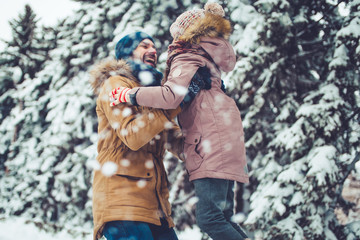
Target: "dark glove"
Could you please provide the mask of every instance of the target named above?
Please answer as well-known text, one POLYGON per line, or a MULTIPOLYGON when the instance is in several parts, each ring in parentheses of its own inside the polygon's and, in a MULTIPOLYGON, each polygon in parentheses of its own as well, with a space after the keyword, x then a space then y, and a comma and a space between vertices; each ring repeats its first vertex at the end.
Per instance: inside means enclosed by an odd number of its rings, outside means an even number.
POLYGON ((191 103, 200 90, 204 89, 208 90, 211 89, 211 75, 208 68, 206 67, 200 67, 195 74, 192 79, 188 89, 188 92, 181 104, 180 105, 182 109, 184 105, 187 105, 191 103))

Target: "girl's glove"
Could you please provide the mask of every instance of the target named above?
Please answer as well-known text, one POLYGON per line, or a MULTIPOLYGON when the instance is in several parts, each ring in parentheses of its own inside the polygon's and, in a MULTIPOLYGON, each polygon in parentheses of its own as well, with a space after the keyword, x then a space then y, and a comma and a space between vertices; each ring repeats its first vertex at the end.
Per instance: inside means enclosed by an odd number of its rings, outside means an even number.
POLYGON ((129 91, 132 89, 124 87, 123 87, 119 87, 114 89, 109 93, 110 106, 114 106, 120 103, 131 103, 130 100, 129 91))

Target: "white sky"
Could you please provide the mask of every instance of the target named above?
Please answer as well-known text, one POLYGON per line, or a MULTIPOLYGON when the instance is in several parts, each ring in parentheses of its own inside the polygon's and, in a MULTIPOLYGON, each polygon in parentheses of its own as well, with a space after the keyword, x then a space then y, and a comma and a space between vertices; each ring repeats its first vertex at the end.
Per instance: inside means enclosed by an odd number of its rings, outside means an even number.
MULTIPOLYGON (((74 10, 78 9, 80 4, 76 2, 69 0, 0 0, 0 39, 7 40, 11 39, 11 30, 8 21, 18 17, 19 13, 24 13, 24 8, 25 4, 29 4, 33 10, 36 14, 39 20, 38 25, 41 26, 41 25, 50 26, 55 25, 59 19, 65 18, 66 16, 71 15, 74 10)), ((3 49, 4 45, 0 40, 0 49, 3 49)))

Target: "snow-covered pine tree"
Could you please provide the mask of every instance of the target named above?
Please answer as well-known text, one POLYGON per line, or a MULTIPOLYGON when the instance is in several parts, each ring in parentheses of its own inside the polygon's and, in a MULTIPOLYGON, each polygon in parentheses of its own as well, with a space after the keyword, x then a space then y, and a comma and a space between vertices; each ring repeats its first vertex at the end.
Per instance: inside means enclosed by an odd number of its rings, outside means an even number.
POLYGON ((6 66, 2 65, 0 67, 0 100, 1 104, 0 109, 0 132, 1 136, 0 143, 0 176, 4 176, 6 168, 5 167, 5 162, 10 151, 10 146, 12 139, 11 133, 8 133, 2 129, 1 125, 5 125, 4 120, 9 116, 12 109, 15 105, 14 95, 15 91, 15 86, 14 82, 12 78, 12 74, 6 66))
MULTIPOLYGON (((344 1, 351 11, 347 17, 338 15, 338 1, 300 1, 270 0, 252 1, 229 0, 221 2, 234 26, 234 33, 231 38, 239 58, 235 71, 224 77, 230 94, 236 99, 243 116, 246 133, 248 157, 251 161, 252 177, 248 190, 252 192, 250 214, 247 222, 249 227, 260 230, 265 238, 280 239, 320 239, 350 235, 356 225, 344 227, 337 223, 332 214, 332 208, 337 204, 346 208, 347 204, 340 197, 341 182, 352 169, 348 163, 355 160, 359 139, 359 79, 356 70, 359 66, 359 37, 357 28, 358 22, 358 1, 344 1)), ((145 31, 155 38, 160 51, 164 51, 171 40, 168 30, 170 25, 181 12, 197 7, 202 7, 206 0, 180 1, 141 0, 137 1, 112 1, 74 0, 81 3, 81 8, 72 16, 63 21, 50 36, 54 48, 40 70, 31 78, 24 79, 11 96, 17 96, 16 101, 23 101, 24 107, 21 112, 17 106, 4 116, 1 126, 2 139, 18 125, 22 126, 14 143, 2 146, 2 152, 10 152, 6 165, 8 172, 0 178, 0 215, 21 215, 55 229, 67 228, 76 231, 77 227, 91 231, 91 171, 96 166, 96 127, 95 100, 89 87, 87 72, 92 64, 107 57, 112 57, 115 44, 123 35, 138 30, 145 31)), ((183 165, 169 156, 167 161, 175 221, 179 230, 194 225, 194 203, 192 186, 188 182, 183 165)), ((160 58, 160 68, 164 68, 165 53, 160 58)))
POLYGON ((86 226, 91 230, 91 203, 88 194, 90 188, 91 172, 86 167, 87 155, 95 151, 84 150, 93 143, 89 140, 95 130, 94 107, 90 89, 85 85, 85 80, 81 83, 80 79, 86 79, 86 72, 80 72, 80 68, 85 69, 90 59, 90 52, 94 49, 91 43, 85 51, 78 44, 83 36, 82 32, 78 32, 72 37, 74 27, 84 15, 84 10, 77 17, 62 22, 57 29, 58 34, 53 38, 55 49, 50 52, 50 59, 45 63, 44 68, 32 79, 27 79, 18 87, 17 96, 24 104, 24 111, 13 110, 12 117, 12 122, 17 123, 21 126, 17 139, 11 146, 14 154, 5 162, 9 173, 1 180, 4 192, 2 206, 6 215, 21 215, 38 223, 38 226, 57 230, 69 226, 75 226, 71 229, 76 232, 76 226, 86 226))
POLYGON ((5 64, 12 67, 17 67, 20 75, 17 80, 17 83, 22 83, 27 76, 26 75, 30 78, 34 78, 35 74, 42 68, 43 63, 46 59, 48 47, 47 49, 43 42, 39 37, 39 33, 36 25, 38 21, 37 16, 29 5, 25 5, 24 13, 20 13, 18 18, 14 19, 9 22, 11 27, 13 36, 11 41, 7 42, 7 47, 1 55, 2 60, 1 64, 5 64))
MULTIPOLYGON (((10 142, 5 149, 6 153, 6 174, 1 177, 1 213, 6 216, 13 215, 22 215, 36 222, 43 223, 43 225, 50 224, 58 218, 59 212, 63 211, 65 205, 69 209, 76 209, 76 205, 83 208, 88 199, 87 195, 90 179, 90 173, 81 171, 85 166, 72 167, 74 172, 80 172, 77 180, 71 179, 77 187, 71 189, 68 184, 64 186, 59 186, 57 190, 67 196, 70 192, 77 196, 71 205, 62 198, 62 202, 57 200, 58 196, 54 196, 51 191, 53 187, 57 188, 54 184, 54 177, 61 171, 54 169, 52 164, 57 158, 61 160, 68 150, 67 146, 55 146, 56 151, 52 151, 53 143, 66 134, 60 134, 48 139, 46 134, 50 123, 48 119, 51 105, 49 105, 51 96, 49 91, 52 87, 52 78, 61 77, 65 81, 70 68, 67 59, 60 59, 61 55, 57 57, 55 52, 50 60, 49 54, 41 55, 57 45, 56 38, 62 39, 62 35, 57 36, 57 31, 53 31, 52 28, 44 28, 38 33, 34 27, 30 43, 24 43, 19 46, 33 46, 26 53, 25 59, 13 64, 13 69, 19 69, 15 82, 16 90, 11 93, 17 104, 12 110, 10 115, 1 123, 1 129, 2 136, 1 141, 10 142), (28 64, 32 66, 37 66, 36 70, 29 67, 23 67, 19 62, 29 63, 28 56, 34 57, 39 62, 28 64), (29 69, 34 71, 30 74, 26 73, 29 69), (49 63, 44 64, 46 59, 49 63)), ((78 218, 85 218, 90 225, 90 215, 91 209, 87 208, 78 218)), ((76 141, 82 142, 82 139, 69 139, 74 141, 68 144, 72 149, 79 145, 76 141)), ((2 56, 10 55, 17 56, 18 52, 11 54, 9 47, 2 56)), ((93 131, 92 121, 86 121, 85 125, 93 131)), ((13 42, 19 42, 20 37, 15 34, 13 42)), ((68 110, 66 116, 70 119, 72 110, 68 110)), ((31 10, 31 20, 36 18, 31 10)), ((14 28, 21 29, 20 27, 13 24, 14 28)), ((86 103, 82 106, 86 110, 86 103)), ((67 169, 60 169, 66 173, 67 169)), ((60 227, 53 224, 54 228, 60 227)), ((64 105, 60 101, 60 107, 64 105)), ((27 12, 30 7, 26 6, 27 12)), ((62 129, 63 132, 69 129, 62 129)), ((77 223, 82 224, 83 220, 77 223)), ((21 23, 23 21, 13 21, 21 23)), ((60 89, 61 85, 55 91, 60 89)))
MULTIPOLYGON (((1 145, 0 158, 1 166, 0 170, 4 176, 5 167, 4 163, 8 159, 9 155, 14 149, 10 146, 12 142, 16 140, 17 136, 18 127, 14 127, 10 113, 15 107, 23 109, 23 104, 16 96, 16 92, 18 85, 22 83, 25 79, 34 77, 35 73, 40 70, 48 55, 47 51, 51 45, 46 41, 48 34, 43 34, 37 27, 37 17, 29 5, 25 5, 24 12, 19 14, 18 19, 14 19, 9 22, 12 32, 12 39, 9 41, 4 41, 5 45, 4 51, 0 53, 0 82, 1 88, 0 92, 1 100, 0 116, 1 122, 0 128, 1 136, 1 145)), ((48 33, 51 33, 51 28, 43 30, 48 33)))
MULTIPOLYGON (((350 227, 339 225, 333 210, 337 206, 348 208, 348 203, 341 198, 341 187, 349 172, 354 169, 354 162, 359 151, 359 105, 359 28, 358 1, 309 1, 261 0, 251 3, 255 10, 251 7, 235 10, 258 16, 241 28, 246 17, 232 15, 232 19, 235 23, 235 34, 238 38, 232 38, 239 57, 236 70, 227 76, 229 89, 243 113, 247 152, 251 163, 251 211, 245 223, 265 239, 335 239, 356 238, 350 227), (345 3, 351 9, 350 14, 346 17, 339 14, 339 5, 345 3)), ((235 2, 229 1, 229 7, 236 6, 235 2)))

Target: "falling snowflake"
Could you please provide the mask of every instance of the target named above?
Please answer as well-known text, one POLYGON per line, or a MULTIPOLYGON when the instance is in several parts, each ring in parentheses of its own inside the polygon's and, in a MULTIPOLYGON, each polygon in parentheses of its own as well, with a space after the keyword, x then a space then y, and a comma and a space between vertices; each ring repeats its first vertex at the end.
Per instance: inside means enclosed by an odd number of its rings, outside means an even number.
POLYGON ((100 163, 96 160, 90 160, 87 164, 91 169, 96 170, 100 170, 101 168, 100 163))
POLYGON ((150 72, 146 71, 141 71, 139 74, 139 78, 143 86, 144 85, 150 85, 153 81, 153 76, 150 72))
POLYGON ((164 126, 165 129, 171 129, 173 127, 173 123, 169 121, 165 123, 164 126))
POLYGON ((241 213, 239 213, 231 217, 231 220, 236 223, 240 223, 244 222, 246 218, 245 214, 241 213))
POLYGON ((131 108, 126 107, 126 108, 123 109, 122 114, 123 117, 127 117, 131 115, 132 113, 132 112, 131 108))
POLYGON ((154 164, 152 160, 147 160, 145 163, 145 167, 148 169, 152 169, 154 166, 154 164))
POLYGON ((152 113, 149 113, 148 116, 149 120, 153 120, 155 117, 156 116, 152 113))
POLYGON ((133 126, 132 128, 133 132, 138 132, 139 130, 138 126, 133 126))
POLYGON ((223 115, 224 124, 227 126, 231 125, 232 123, 230 116, 231 116, 229 112, 224 112, 223 115))
POLYGON ((113 113, 116 117, 117 116, 122 112, 117 108, 114 108, 116 109, 113 109, 113 113))
POLYGON ((131 163, 128 159, 122 159, 120 162, 121 166, 125 167, 129 167, 131 163))
POLYGON ((115 174, 117 170, 118 166, 113 162, 107 162, 102 166, 101 171, 103 175, 109 177, 115 174))
POLYGON ((122 137, 123 136, 127 136, 128 134, 128 130, 126 129, 121 129, 120 133, 122 137))
POLYGON ((140 188, 144 188, 147 184, 148 183, 144 180, 140 180, 137 182, 137 186, 140 188))
POLYGON ((202 144, 203 150, 203 152, 206 153, 210 153, 211 151, 211 142, 208 140, 203 140, 201 146, 202 144))
POLYGON ((112 128, 114 129, 118 129, 120 127, 120 123, 119 122, 116 122, 112 123, 112 128))
POLYGON ((182 96, 184 96, 188 93, 188 89, 184 87, 179 85, 175 85, 173 88, 174 92, 182 96))
POLYGON ((224 146, 225 151, 231 151, 232 149, 232 144, 230 143, 226 143, 224 146))
POLYGON ((138 127, 141 128, 145 126, 145 125, 144 121, 138 121, 137 124, 138 127))

